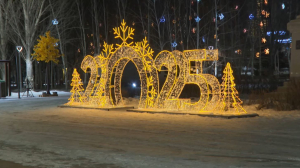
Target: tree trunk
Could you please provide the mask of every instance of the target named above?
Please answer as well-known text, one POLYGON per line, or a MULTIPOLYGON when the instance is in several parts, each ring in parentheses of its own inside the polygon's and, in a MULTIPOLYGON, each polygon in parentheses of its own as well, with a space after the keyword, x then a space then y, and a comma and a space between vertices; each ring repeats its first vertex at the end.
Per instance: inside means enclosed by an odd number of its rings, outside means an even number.
POLYGON ((50 62, 51 67, 50 70, 51 74, 50 72, 51 76, 50 74, 51 82, 51 89, 55 88, 54 87, 54 80, 53 71, 53 67, 54 67, 52 62, 50 62))
POLYGON ((27 54, 26 58, 25 63, 26 61, 26 77, 32 85, 34 90, 35 87, 34 78, 33 72, 33 68, 32 61, 30 58, 30 49, 28 52, 26 49, 26 56, 27 54))
POLYGON ((50 95, 50 63, 47 63, 46 77, 47 79, 47 94, 50 95))

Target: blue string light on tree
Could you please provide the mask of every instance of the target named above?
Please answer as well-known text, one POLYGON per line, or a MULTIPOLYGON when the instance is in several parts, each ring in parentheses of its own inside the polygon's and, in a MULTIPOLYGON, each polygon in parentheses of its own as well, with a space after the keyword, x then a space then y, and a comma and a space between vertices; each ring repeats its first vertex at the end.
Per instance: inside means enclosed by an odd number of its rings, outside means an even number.
POLYGON ((254 19, 254 18, 253 14, 250 14, 249 17, 250 20, 254 19))
POLYGON ((203 35, 202 40, 204 43, 205 41, 205 37, 203 35))
POLYGON ((177 47, 177 44, 175 40, 172 44, 171 42, 171 44, 173 48, 177 47))
POLYGON ((218 15, 221 21, 222 20, 224 19, 224 17, 223 13, 222 13, 218 15))
POLYGON ((199 22, 201 20, 198 15, 195 19, 196 22, 199 22))
POLYGON ((285 4, 283 2, 281 6, 283 10, 284 8, 285 10, 285 4))
POLYGON ((166 21, 165 17, 163 15, 160 19, 160 22, 163 23, 166 21))
POLYGON ((56 19, 52 20, 52 24, 55 25, 59 24, 58 23, 58 21, 59 20, 56 19))
POLYGON ((286 31, 279 31, 279 35, 285 35, 286 33, 286 31))

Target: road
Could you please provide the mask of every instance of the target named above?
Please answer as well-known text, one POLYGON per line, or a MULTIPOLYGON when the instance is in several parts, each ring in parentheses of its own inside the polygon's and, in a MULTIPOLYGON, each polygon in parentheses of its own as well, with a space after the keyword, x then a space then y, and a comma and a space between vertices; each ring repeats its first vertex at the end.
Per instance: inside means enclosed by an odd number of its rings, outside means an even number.
POLYGON ((295 111, 291 112, 259 111, 260 117, 237 119, 223 119, 184 115, 151 114, 143 113, 126 112, 121 110, 112 111, 60 108, 56 106, 67 102, 68 94, 63 94, 58 97, 43 98, 5 99, 0 99, 0 166, 6 162, 31 167, 78 168, 157 168, 216 167, 300 167, 300 112, 295 111))

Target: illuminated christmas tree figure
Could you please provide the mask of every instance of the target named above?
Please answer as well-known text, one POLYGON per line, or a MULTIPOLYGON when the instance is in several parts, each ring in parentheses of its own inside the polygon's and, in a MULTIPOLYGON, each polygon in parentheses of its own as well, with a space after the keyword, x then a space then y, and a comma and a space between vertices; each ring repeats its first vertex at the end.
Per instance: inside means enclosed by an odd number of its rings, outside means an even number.
POLYGON ((224 111, 230 111, 230 108, 234 108, 236 113, 246 113, 246 111, 241 107, 242 102, 238 96, 238 92, 235 87, 233 72, 229 63, 228 62, 223 72, 224 74, 222 78, 223 81, 221 85, 221 101, 219 106, 219 110, 224 111))
POLYGON ((67 100, 69 100, 68 104, 71 105, 71 104, 76 102, 77 103, 83 102, 82 101, 82 95, 81 97, 82 91, 85 89, 81 86, 83 85, 78 72, 77 72, 76 68, 75 68, 72 75, 72 82, 71 84, 72 88, 70 92, 72 93, 71 97, 67 100))

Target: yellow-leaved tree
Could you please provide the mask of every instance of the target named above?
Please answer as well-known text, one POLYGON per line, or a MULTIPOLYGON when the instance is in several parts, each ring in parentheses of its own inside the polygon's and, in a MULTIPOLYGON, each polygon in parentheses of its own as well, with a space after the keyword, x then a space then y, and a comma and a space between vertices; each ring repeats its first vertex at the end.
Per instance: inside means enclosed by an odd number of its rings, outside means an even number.
POLYGON ((40 35, 40 39, 36 40, 39 42, 34 46, 34 52, 32 55, 34 60, 41 61, 48 63, 47 66, 47 94, 50 94, 50 86, 49 88, 50 83, 49 76, 50 66, 49 62, 51 61, 55 63, 58 63, 58 59, 61 55, 60 56, 59 51, 57 48, 57 43, 59 40, 55 38, 50 35, 50 31, 47 31, 45 35, 45 36, 40 35))

